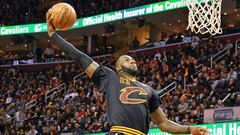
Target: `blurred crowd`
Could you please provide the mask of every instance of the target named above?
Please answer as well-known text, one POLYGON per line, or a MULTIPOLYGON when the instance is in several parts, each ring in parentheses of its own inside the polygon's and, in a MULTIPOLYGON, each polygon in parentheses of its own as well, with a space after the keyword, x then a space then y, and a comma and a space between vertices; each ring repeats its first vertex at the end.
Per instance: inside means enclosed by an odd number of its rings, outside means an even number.
MULTIPOLYGON (((66 61, 68 60, 64 52, 62 52, 57 49, 52 47, 50 43, 46 46, 42 46, 38 45, 35 49, 33 49, 22 51, 10 51, 3 53, 5 54, 0 55, 0 65, 15 65, 13 61, 20 61, 17 63, 22 64, 28 64, 46 62, 53 62, 66 61), (32 63, 27 63, 30 59, 32 63)), ((140 43, 137 37, 135 37, 133 41, 128 45, 128 49, 131 50, 136 50, 141 48, 156 47, 163 47, 167 45, 170 45, 174 43, 181 43, 193 41, 193 44, 197 45, 198 41, 200 41, 200 39, 198 36, 184 35, 182 33, 174 34, 176 33, 173 34, 166 38, 164 38, 159 41, 152 41, 144 45, 140 45, 140 43)), ((119 48, 119 46, 111 44, 111 38, 107 39, 106 40, 106 37, 103 38, 104 42, 103 43, 99 42, 95 44, 99 44, 91 53, 87 53, 86 48, 77 48, 79 49, 91 56, 98 56, 106 54, 111 54, 123 48, 119 48)))
MULTIPOLYGON (((106 109, 105 96, 84 74, 76 80, 72 79, 76 76, 84 72, 75 63, 67 65, 56 65, 54 69, 35 72, 24 72, 18 67, 11 67, 0 71, 0 134, 12 134, 25 135, 69 133, 69 132, 78 134, 104 132, 109 131, 109 126, 106 120, 106 109), (46 98, 46 93, 50 93, 50 97, 46 98), (29 107, 26 105, 32 101, 29 107)), ((133 55, 137 62, 139 69, 138 80, 152 87, 157 91, 164 88, 173 82, 177 83, 177 88, 168 93, 160 99, 161 107, 168 118, 180 124, 188 125, 204 123, 203 118, 204 109, 219 108, 226 106, 240 106, 240 94, 235 93, 240 90, 240 53, 235 54, 235 47, 229 40, 226 44, 222 44, 218 39, 211 39, 207 42, 203 42, 197 37, 191 38, 192 42, 184 46, 179 46, 172 50, 168 50, 145 56, 139 57, 139 54, 133 55), (226 47, 230 48, 225 56, 210 68, 210 58, 217 53, 226 47), (200 73, 196 74, 196 68, 203 63, 200 73), (230 94, 230 96, 224 100, 223 99, 230 94)), ((126 1, 104 0, 62 0, 49 2, 48 0, 2 0, 0 11, 1 16, 0 25, 13 25, 20 24, 44 22, 45 18, 45 14, 52 5, 58 2, 66 2, 72 5, 75 9, 79 18, 107 12, 129 8, 162 0, 130 0, 126 1)), ((46 62, 62 60, 66 60, 65 55, 48 46, 44 49, 38 47, 35 52, 29 52, 17 53, 10 52, 2 59, 29 59, 33 58, 36 62, 46 62)), ((190 41, 185 35, 185 39, 180 35, 172 35, 166 40, 162 40, 158 42, 152 42, 149 46, 163 46, 167 44, 190 41)), ((114 59, 100 59, 98 62, 113 69, 114 59)), ((140 45, 136 37, 133 42, 133 49, 140 45)), ((156 126, 151 122, 151 128, 156 126)), ((5 61, 0 64, 8 64, 5 61)))
POLYGON ((9 51, 0 56, 0 65, 10 65, 27 64, 37 63, 48 62, 54 62, 67 61, 68 59, 67 57, 66 59, 65 53, 60 51, 56 49, 51 47, 51 45, 48 45, 48 46, 44 48, 40 46, 36 47, 35 51, 30 50, 16 51, 9 51))
POLYGON ((70 4, 73 6, 77 13, 78 18, 83 17, 89 16, 102 13, 119 10, 137 6, 143 5, 147 3, 157 2, 162 0, 126 0, 122 1, 110 0, 100 0, 102 1, 96 0, 52 0, 54 1, 46 0, 1 0, 0 3, 1 6, 0 11, 1 18, 0 23, 0 25, 13 25, 22 24, 37 23, 44 22, 45 20, 45 14, 50 7, 59 2, 65 2, 70 4))
MULTIPOLYGON (((50 69, 45 71, 31 72, 22 72, 21 68, 13 67, 4 70, 0 70, 0 90, 1 94, 0 113, 0 133, 11 134, 26 134, 30 135, 39 134, 56 134, 61 132, 81 134, 88 133, 105 132, 109 131, 109 126, 106 120, 106 114, 105 97, 103 93, 83 74, 73 81, 75 76, 84 72, 75 63, 66 65, 56 65, 54 69, 50 69), (26 103, 32 101, 37 102, 31 106, 26 108, 26 103), (47 92, 50 92, 50 96, 46 97, 47 92), (61 87, 55 88, 59 85, 67 87, 61 87), (52 94, 50 91, 56 88, 52 94)), ((177 88, 161 98, 161 107, 168 118, 178 123, 187 125, 203 123, 203 113, 204 109, 215 108, 219 108, 225 106, 240 106, 240 94, 236 94, 227 99, 223 103, 223 99, 226 95, 239 91, 240 87, 239 81, 240 79, 240 55, 234 55, 234 46, 229 40, 227 44, 220 43, 218 39, 211 39, 207 42, 195 41, 185 46, 180 46, 173 49, 146 56, 146 55, 139 57, 140 54, 133 55, 137 62, 139 69, 138 80, 152 87, 157 91, 164 88, 173 82, 177 82, 177 88), (226 47, 230 47, 226 56, 210 68, 209 58, 226 47), (199 64, 203 64, 202 72, 194 75, 195 69, 199 64), (184 84, 184 77, 186 80, 184 84)), ((111 68, 114 68, 114 60, 110 58, 108 59, 98 59, 98 62, 111 68)), ((152 122, 151 127, 156 126, 152 122)))

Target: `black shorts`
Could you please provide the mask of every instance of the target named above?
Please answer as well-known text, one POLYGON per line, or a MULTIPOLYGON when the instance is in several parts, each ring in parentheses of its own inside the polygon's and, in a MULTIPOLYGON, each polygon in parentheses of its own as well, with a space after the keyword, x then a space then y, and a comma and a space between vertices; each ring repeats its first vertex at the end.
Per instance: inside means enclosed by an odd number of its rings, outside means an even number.
POLYGON ((125 135, 122 133, 114 132, 110 132, 105 135, 125 135))

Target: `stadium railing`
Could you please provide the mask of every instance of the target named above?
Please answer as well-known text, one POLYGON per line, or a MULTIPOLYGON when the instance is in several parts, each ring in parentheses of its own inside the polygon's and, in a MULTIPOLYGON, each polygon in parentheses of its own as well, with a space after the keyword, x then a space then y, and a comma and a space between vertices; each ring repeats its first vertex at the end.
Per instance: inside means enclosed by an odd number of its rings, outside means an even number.
MULTIPOLYGON (((42 68, 49 68, 51 66, 53 67, 54 65, 59 64, 66 64, 75 62, 73 61, 65 61, 63 62, 58 62, 40 63, 27 64, 13 65, 0 65, 0 68, 8 68, 13 66, 17 66, 21 67, 23 71, 31 71, 38 70, 42 68), (42 66, 39 66, 40 65, 42 66)), ((142 55, 142 54, 149 55, 147 54, 152 54, 163 51, 164 50, 170 50, 180 45, 185 45, 191 43, 189 42, 181 42, 183 43, 178 43, 166 45, 167 46, 154 47, 141 49, 130 51, 129 50, 129 54, 142 55)), ((232 41, 235 41, 240 38, 239 37, 240 33, 235 33, 233 34, 225 35, 217 37, 215 37, 221 41, 219 42, 224 42, 229 39, 232 41)), ((113 54, 108 54, 106 55, 96 56, 92 58, 96 59, 102 59, 110 57, 113 54)), ((206 41, 208 39, 202 39, 206 41)))
POLYGON ((224 99, 222 100, 222 104, 226 102, 225 101, 231 96, 231 93, 228 93, 224 99))
POLYGON ((62 92, 66 93, 67 92, 66 83, 63 83, 61 84, 47 92, 46 91, 45 97, 45 101, 46 101, 50 98, 54 98, 56 94, 62 92))
POLYGON ((228 52, 229 48, 227 47, 225 48, 213 56, 211 58, 211 68, 213 67, 213 63, 214 64, 219 60, 225 56, 228 52))
POLYGON ((194 76, 195 76, 202 72, 203 64, 198 65, 195 69, 195 71, 194 76))
POLYGON ((157 91, 157 93, 160 97, 161 98, 167 94, 168 93, 174 90, 176 90, 177 86, 177 84, 178 83, 174 82, 170 84, 169 85, 162 89, 157 91))
POLYGON ((26 110, 30 109, 36 105, 37 104, 37 100, 35 99, 34 99, 29 102, 25 104, 25 108, 26 110))
POLYGON ((83 72, 79 74, 74 77, 73 79, 74 87, 78 81, 79 83, 78 78, 86 77, 84 76, 86 76, 85 72, 83 72))
MULTIPOLYGON (((65 83, 63 83, 59 85, 49 91, 46 92, 45 97, 45 101, 46 101, 50 98, 54 98, 56 94, 62 92, 66 93, 67 92, 67 88, 65 83)), ((30 109, 36 105, 37 103, 37 99, 34 99, 30 101, 25 104, 25 108, 26 110, 30 109)))

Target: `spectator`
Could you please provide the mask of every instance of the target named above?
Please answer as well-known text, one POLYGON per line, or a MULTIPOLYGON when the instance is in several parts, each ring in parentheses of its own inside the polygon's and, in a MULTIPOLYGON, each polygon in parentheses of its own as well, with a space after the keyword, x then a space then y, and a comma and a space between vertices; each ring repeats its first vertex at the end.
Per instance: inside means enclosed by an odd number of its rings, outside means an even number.
POLYGON ((237 94, 236 103, 237 106, 240 106, 240 94, 237 94))
MULTIPOLYGON (((0 70, 0 93, 1 99, 0 120, 0 132, 24 134, 34 134, 38 132, 40 134, 59 134, 62 132, 75 132, 80 134, 96 132, 104 132, 109 131, 109 127, 105 119, 106 104, 104 94, 86 78, 78 78, 74 86, 73 79, 74 76, 83 72, 74 64, 68 64, 65 66, 59 64, 54 68, 45 71, 31 72, 25 72, 17 68, 0 70), (45 99, 46 92, 52 90, 64 82, 64 78, 68 78, 66 90, 57 89, 51 98, 45 99), (35 99, 37 103, 28 109, 23 109, 24 105, 35 99)), ((161 98, 162 108, 168 118, 180 124, 196 124, 203 123, 203 113, 204 109, 217 108, 227 105, 239 105, 240 99, 239 94, 234 94, 239 88, 239 78, 236 78, 236 73, 239 74, 239 62, 236 60, 237 56, 229 55, 223 61, 230 59, 232 63, 228 71, 225 63, 218 63, 215 64, 211 70, 204 65, 200 74, 187 79, 188 86, 184 89, 183 81, 185 68, 189 68, 189 74, 193 74, 196 70, 190 71, 191 63, 195 67, 203 62, 207 61, 211 54, 211 50, 208 55, 206 52, 210 46, 205 47, 199 41, 199 45, 194 48, 187 46, 182 46, 171 51, 158 52, 151 55, 138 55, 137 61, 140 71, 138 77, 140 81, 149 84, 158 90, 168 85, 174 81, 177 81, 177 88, 161 98), (227 94, 233 94, 224 102, 220 102, 227 94), (194 53, 186 53, 188 48, 194 53), (203 58, 199 57, 201 53, 203 58), (190 81, 193 77, 194 81, 190 81), (202 49, 204 51, 198 51, 202 49)), ((114 60, 105 58, 103 63, 113 63, 114 60)))
POLYGON ((41 62, 42 60, 42 53, 43 53, 42 49, 38 46, 36 49, 36 60, 37 62, 41 62))
POLYGON ((46 57, 46 62, 50 62, 54 55, 54 51, 52 47, 51 49, 51 45, 47 45, 49 46, 45 49, 44 54, 45 59, 46 57))
POLYGON ((136 36, 135 36, 134 40, 132 42, 132 49, 135 49, 139 47, 140 43, 136 36))

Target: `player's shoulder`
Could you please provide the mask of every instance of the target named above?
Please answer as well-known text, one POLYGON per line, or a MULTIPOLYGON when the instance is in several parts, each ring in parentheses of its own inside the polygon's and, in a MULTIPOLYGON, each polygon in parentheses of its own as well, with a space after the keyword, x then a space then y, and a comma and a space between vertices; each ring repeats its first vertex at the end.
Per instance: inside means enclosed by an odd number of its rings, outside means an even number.
POLYGON ((141 82, 139 82, 141 85, 149 91, 152 92, 153 90, 153 88, 148 85, 141 82))
POLYGON ((117 73, 112 69, 106 66, 100 65, 98 69, 98 71, 103 72, 104 72, 109 75, 117 75, 117 73))
POLYGON ((108 72, 116 72, 114 70, 106 66, 100 65, 100 67, 99 68, 104 70, 108 72))

